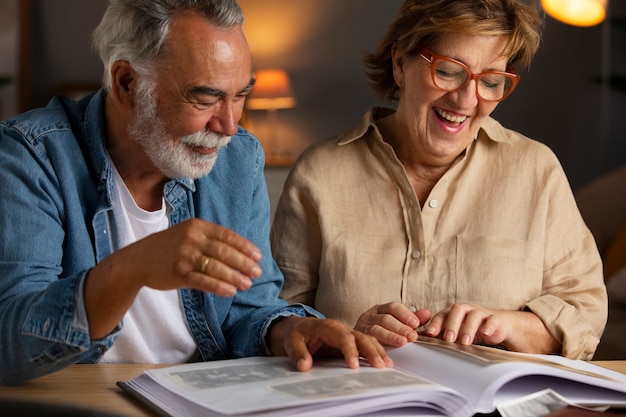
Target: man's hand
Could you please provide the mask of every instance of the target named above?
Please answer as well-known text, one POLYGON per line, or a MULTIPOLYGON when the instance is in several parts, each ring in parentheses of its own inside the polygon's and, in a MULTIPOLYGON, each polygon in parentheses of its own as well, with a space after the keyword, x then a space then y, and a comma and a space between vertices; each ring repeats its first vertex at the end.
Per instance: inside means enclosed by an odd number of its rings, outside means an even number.
POLYGON ((313 366, 313 356, 343 356, 349 368, 359 368, 359 357, 364 357, 371 366, 378 368, 391 367, 393 363, 380 343, 373 337, 354 330, 336 320, 292 316, 277 320, 269 329, 269 338, 271 350, 274 355, 288 355, 298 371, 307 371, 313 366))
POLYGON ((400 303, 396 302, 392 302, 384 304, 377 305, 371 308, 360 316, 354 328, 368 335, 374 336, 381 344, 397 347, 402 346, 409 342, 415 342, 418 338, 417 328, 422 326, 430 320, 431 316, 431 311, 424 309, 419 310, 414 313, 400 303))
POLYGON ((261 276, 261 270, 258 264, 261 258, 260 250, 250 242, 233 231, 216 224, 197 219, 189 220, 143 239, 123 249, 130 251, 125 255, 134 259, 132 267, 138 269, 134 275, 142 281, 142 285, 161 290, 175 289, 188 287, 222 296, 234 296, 237 290, 245 290, 250 288, 253 279, 261 276))
POLYGON ((168 290, 188 287, 222 296, 233 296, 239 290, 246 290, 250 288, 253 280, 261 275, 261 269, 258 263, 261 258, 261 253, 255 245, 233 231, 216 224, 197 219, 192 219, 151 235, 113 253, 89 271, 85 285, 85 300, 91 338, 95 340, 106 336, 113 330, 130 307, 140 289, 145 286, 159 290, 168 290))

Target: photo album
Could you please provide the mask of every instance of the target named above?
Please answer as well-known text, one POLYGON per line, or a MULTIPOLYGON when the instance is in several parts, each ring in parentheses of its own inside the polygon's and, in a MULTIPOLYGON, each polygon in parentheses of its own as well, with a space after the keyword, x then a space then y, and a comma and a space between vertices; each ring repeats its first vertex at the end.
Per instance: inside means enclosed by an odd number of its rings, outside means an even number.
POLYGON ((399 348, 389 348, 388 353, 394 362, 394 368, 373 368, 363 363, 359 369, 348 369, 342 358, 317 360, 309 372, 297 372, 287 357, 257 357, 220 361, 186 364, 148 370, 136 378, 118 383, 119 387, 163 416, 241 416, 258 417, 319 416, 330 417, 371 415, 380 416, 418 415, 468 417, 478 413, 493 413, 499 405, 548 389, 573 404, 586 407, 607 406, 626 407, 626 375, 580 360, 571 360, 560 356, 515 353, 483 346, 463 346, 421 336, 419 341, 399 348))

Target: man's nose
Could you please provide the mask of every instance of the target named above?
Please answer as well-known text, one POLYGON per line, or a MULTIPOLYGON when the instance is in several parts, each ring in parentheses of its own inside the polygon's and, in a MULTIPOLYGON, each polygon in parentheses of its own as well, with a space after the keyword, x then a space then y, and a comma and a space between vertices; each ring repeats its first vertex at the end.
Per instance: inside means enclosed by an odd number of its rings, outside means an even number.
POLYGON ((207 127, 209 130, 214 131, 227 136, 232 136, 236 134, 238 129, 238 124, 242 111, 238 106, 231 104, 233 103, 222 102, 216 110, 212 117, 208 120, 207 127))

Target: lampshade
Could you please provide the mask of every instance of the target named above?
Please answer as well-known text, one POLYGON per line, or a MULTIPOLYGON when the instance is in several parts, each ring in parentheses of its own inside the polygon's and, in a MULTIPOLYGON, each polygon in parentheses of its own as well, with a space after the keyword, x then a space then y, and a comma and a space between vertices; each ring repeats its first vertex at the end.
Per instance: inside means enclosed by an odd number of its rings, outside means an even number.
POLYGON ((268 69, 255 72, 256 83, 247 98, 247 108, 255 110, 259 109, 268 110, 290 108, 294 107, 296 103, 292 90, 290 81, 288 75, 284 70, 276 69, 268 69))
POLYGON ((600 23, 605 19, 608 2, 608 0, 541 0, 541 4, 547 14, 558 20, 570 25, 587 27, 596 25, 600 23))

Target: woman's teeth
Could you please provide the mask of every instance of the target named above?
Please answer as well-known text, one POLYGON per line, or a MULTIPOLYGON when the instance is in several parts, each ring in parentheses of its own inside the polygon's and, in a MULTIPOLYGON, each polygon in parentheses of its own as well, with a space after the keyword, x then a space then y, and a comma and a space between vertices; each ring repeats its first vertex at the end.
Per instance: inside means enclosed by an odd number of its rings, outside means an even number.
POLYGON ((446 111, 438 108, 435 108, 436 113, 443 119, 450 122, 455 123, 461 123, 465 121, 468 117, 466 116, 458 116, 447 113, 446 111))

